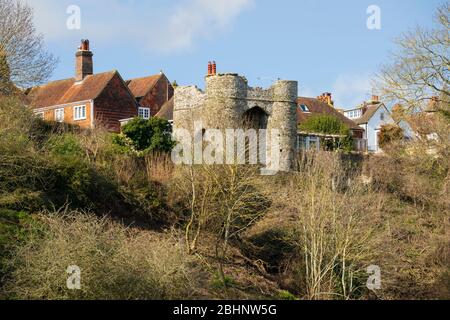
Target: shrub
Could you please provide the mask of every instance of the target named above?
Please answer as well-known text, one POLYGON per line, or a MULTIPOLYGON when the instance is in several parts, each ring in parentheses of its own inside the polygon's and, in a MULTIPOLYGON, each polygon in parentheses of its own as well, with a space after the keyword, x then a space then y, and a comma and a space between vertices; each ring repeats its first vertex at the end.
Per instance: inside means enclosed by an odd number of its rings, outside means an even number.
POLYGON ((349 134, 349 128, 337 118, 330 115, 314 115, 300 125, 300 129, 307 132, 314 133, 332 134, 339 135, 337 134, 345 135, 349 134))
POLYGON ((381 199, 367 188, 355 181, 355 168, 346 165, 339 154, 320 152, 299 161, 299 172, 284 176, 264 178, 270 180, 265 182, 266 191, 273 203, 270 213, 246 234, 246 238, 255 248, 250 251, 254 260, 263 262, 265 269, 276 276, 282 288, 306 299, 357 299, 365 296, 364 285, 367 280, 365 268, 374 263, 374 257, 378 251, 377 244, 378 218, 381 199))
MULTIPOLYGON (((11 270, 11 267, 9 262, 13 255, 14 248, 25 243, 28 237, 27 226, 32 222, 32 218, 28 214, 0 208, 0 287, 4 284, 11 270)), ((3 296, 0 292, 0 298, 3 296)))
POLYGON ((169 122, 163 119, 154 117, 148 120, 140 118, 135 118, 122 128, 122 135, 120 135, 115 137, 115 143, 124 150, 134 151, 140 154, 145 154, 151 152, 170 152, 175 145, 170 133, 171 131, 171 126, 169 122))
POLYGON ((329 141, 325 141, 325 148, 328 150, 342 150, 348 152, 353 151, 353 139, 351 135, 350 130, 345 124, 335 117, 330 115, 313 115, 299 126, 299 130, 306 132, 311 133, 331 135, 338 135, 343 136, 337 140, 329 141))
POLYGON ((80 144, 79 138, 75 134, 69 133, 58 135, 53 135, 48 139, 47 144, 47 148, 55 155, 63 157, 77 157, 82 159, 84 156, 84 154, 80 144))
POLYGON ((396 125, 383 125, 381 129, 379 136, 379 144, 382 149, 386 148, 386 147, 395 142, 399 142, 403 140, 404 138, 404 133, 403 129, 396 125))
POLYGON ((35 235, 27 244, 16 247, 16 256, 11 261, 14 270, 11 275, 11 280, 4 286, 4 291, 10 298, 25 299, 152 299, 187 299, 196 294, 196 273, 189 267, 194 258, 185 255, 182 247, 168 235, 159 235, 126 228, 105 218, 101 219, 81 212, 67 212, 63 214, 54 214, 46 213, 37 217, 45 226, 45 231, 35 235), (68 275, 65 270, 73 264, 81 268, 81 290, 68 290, 66 284, 68 275))
POLYGON ((259 172, 256 168, 251 166, 229 165, 222 166, 218 165, 210 166, 186 167, 180 168, 174 187, 184 201, 185 209, 188 214, 185 230, 185 239, 186 249, 189 254, 197 253, 199 241, 208 233, 215 238, 213 251, 217 263, 218 273, 225 288, 228 284, 224 270, 224 263, 230 250, 231 243, 239 239, 240 235, 264 215, 270 204, 267 198, 256 189, 254 183, 259 172))
POLYGON ((16 98, 1 98, 0 106, 0 206, 16 210, 38 211, 43 209, 68 205, 72 208, 94 210, 100 214, 107 212, 125 213, 129 216, 135 213, 141 213, 139 217, 149 217, 162 206, 158 192, 147 176, 151 172, 146 170, 143 159, 137 159, 135 155, 123 155, 114 148, 110 134, 100 128, 93 130, 81 130, 65 125, 48 123, 38 119, 16 98), (114 170, 122 163, 124 170, 114 170), (125 173, 129 175, 128 181, 124 181, 123 177, 125 173), (139 164, 136 166, 129 166, 131 162, 139 164), (133 161, 123 161, 129 158, 133 161))
POLYGON ((279 298, 280 300, 293 301, 300 300, 297 297, 288 291, 287 291, 284 290, 279 292, 279 298))
POLYGON ((326 168, 317 165, 298 177, 294 183, 301 194, 299 201, 297 227, 292 234, 292 238, 298 247, 299 260, 297 266, 299 282, 304 284, 304 291, 309 299, 352 299, 360 297, 360 285, 366 281, 365 270, 366 266, 363 261, 370 261, 369 257, 376 252, 372 234, 377 225, 373 223, 373 213, 377 213, 378 207, 367 210, 365 201, 373 201, 371 194, 367 195, 365 190, 355 186, 342 192, 333 188, 331 174, 340 168, 333 168, 332 164, 327 164, 331 167, 326 168))
POLYGON ((446 184, 448 182, 450 170, 450 163, 448 158, 439 156, 429 152, 427 147, 419 143, 408 144, 407 150, 400 146, 391 146, 388 155, 383 157, 376 156, 372 156, 367 164, 368 171, 374 181, 374 185, 381 191, 388 192, 393 194, 403 201, 424 207, 437 207, 448 208, 448 204, 446 194, 446 184))

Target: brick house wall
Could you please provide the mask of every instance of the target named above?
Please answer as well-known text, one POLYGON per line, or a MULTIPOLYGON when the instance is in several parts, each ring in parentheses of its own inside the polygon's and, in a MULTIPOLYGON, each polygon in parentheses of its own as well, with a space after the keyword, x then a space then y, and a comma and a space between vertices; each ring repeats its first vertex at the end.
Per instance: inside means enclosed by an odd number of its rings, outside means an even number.
POLYGON ((137 103, 122 79, 117 72, 99 96, 95 99, 94 112, 95 122, 97 125, 101 125, 113 132, 120 132, 121 129, 119 121, 124 119, 133 118, 138 116, 138 108, 137 103))
POLYGON ((87 129, 92 127, 92 105, 91 101, 86 101, 80 102, 75 103, 67 104, 63 106, 55 106, 48 108, 36 109, 35 112, 37 114, 43 114, 43 119, 47 121, 53 122, 57 120, 56 117, 56 110, 64 109, 64 119, 62 122, 79 126, 80 128, 87 129), (86 118, 82 120, 74 120, 74 106, 86 106, 86 118))
POLYGON ((161 109, 163 105, 173 97, 174 93, 174 89, 172 85, 166 76, 162 76, 155 85, 152 89, 147 95, 139 100, 140 106, 150 108, 151 112, 151 116, 155 116, 161 109))

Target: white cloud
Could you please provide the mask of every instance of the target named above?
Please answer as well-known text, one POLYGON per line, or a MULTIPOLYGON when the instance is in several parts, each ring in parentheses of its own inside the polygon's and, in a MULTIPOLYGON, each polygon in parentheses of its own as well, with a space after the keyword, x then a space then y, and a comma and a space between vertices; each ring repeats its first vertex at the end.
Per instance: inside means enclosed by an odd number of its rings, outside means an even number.
POLYGON ((340 74, 334 83, 332 88, 333 98, 337 107, 341 107, 347 109, 353 108, 360 104, 368 99, 371 94, 372 87, 371 82, 371 74, 340 74))
POLYGON ((26 0, 35 10, 35 22, 38 29, 50 40, 59 40, 79 36, 108 40, 122 38, 140 45, 148 49, 165 53, 171 53, 191 49, 197 42, 228 30, 239 15, 254 4, 254 0, 185 0, 162 5, 157 1, 111 0, 98 0, 94 1, 86 0, 26 0), (76 32, 66 29, 67 7, 73 4, 78 5, 81 9, 82 19, 81 30, 76 32))
POLYGON ((195 40, 209 37, 228 28, 239 14, 253 3, 253 0, 191 0, 176 7, 169 17, 167 27, 160 31, 155 39, 158 46, 168 51, 189 48, 192 46, 195 40))

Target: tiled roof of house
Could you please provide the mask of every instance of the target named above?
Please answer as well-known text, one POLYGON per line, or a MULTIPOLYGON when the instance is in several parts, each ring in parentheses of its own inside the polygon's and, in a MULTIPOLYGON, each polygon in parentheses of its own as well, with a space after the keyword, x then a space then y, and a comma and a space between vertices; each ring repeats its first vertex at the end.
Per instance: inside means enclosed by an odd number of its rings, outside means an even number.
POLYGON ((162 76, 164 74, 157 74, 159 75, 155 75, 147 77, 139 78, 128 80, 126 82, 130 90, 136 98, 141 98, 147 95, 150 91, 157 83, 162 76))
MULTIPOLYGON (((365 106, 366 110, 361 118, 355 119, 354 120, 358 125, 367 124, 370 120, 375 114, 383 105, 382 103, 379 103, 377 104, 365 106)), ((362 107, 360 108, 365 108, 363 107, 362 107)))
POLYGON ((32 106, 36 108, 43 108, 53 106, 66 104, 81 101, 92 100, 98 97, 117 72, 116 70, 87 76, 82 82, 77 83, 74 78, 64 80, 54 81, 42 86, 34 87, 28 94, 32 106))
POLYGON ((298 105, 305 105, 309 108, 309 112, 305 112, 298 108, 297 109, 297 118, 299 124, 304 122, 314 115, 321 114, 330 115, 335 117, 347 125, 350 129, 355 130, 363 130, 358 124, 346 117, 341 113, 337 110, 326 103, 320 101, 320 100, 314 98, 300 97, 298 99, 298 105))
POLYGON ((171 121, 173 120, 174 102, 174 97, 173 97, 163 105, 161 109, 155 116, 166 120, 171 121))

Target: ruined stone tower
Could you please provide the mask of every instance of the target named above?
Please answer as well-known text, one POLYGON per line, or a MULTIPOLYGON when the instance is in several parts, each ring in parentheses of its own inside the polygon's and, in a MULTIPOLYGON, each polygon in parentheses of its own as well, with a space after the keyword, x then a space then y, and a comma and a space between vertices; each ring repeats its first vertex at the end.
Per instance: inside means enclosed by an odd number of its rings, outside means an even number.
POLYGON ((275 128, 279 134, 280 152, 280 160, 279 171, 291 171, 296 145, 297 124, 296 113, 298 94, 298 83, 294 81, 277 81, 269 89, 251 88, 245 78, 236 74, 215 74, 215 64, 208 66, 208 74, 206 78, 205 92, 193 86, 187 87, 178 87, 175 92, 174 103, 174 129, 186 129, 193 132, 194 128, 194 122, 201 122, 206 129, 242 129, 246 122, 252 122, 253 129, 265 129, 269 132, 275 128))

